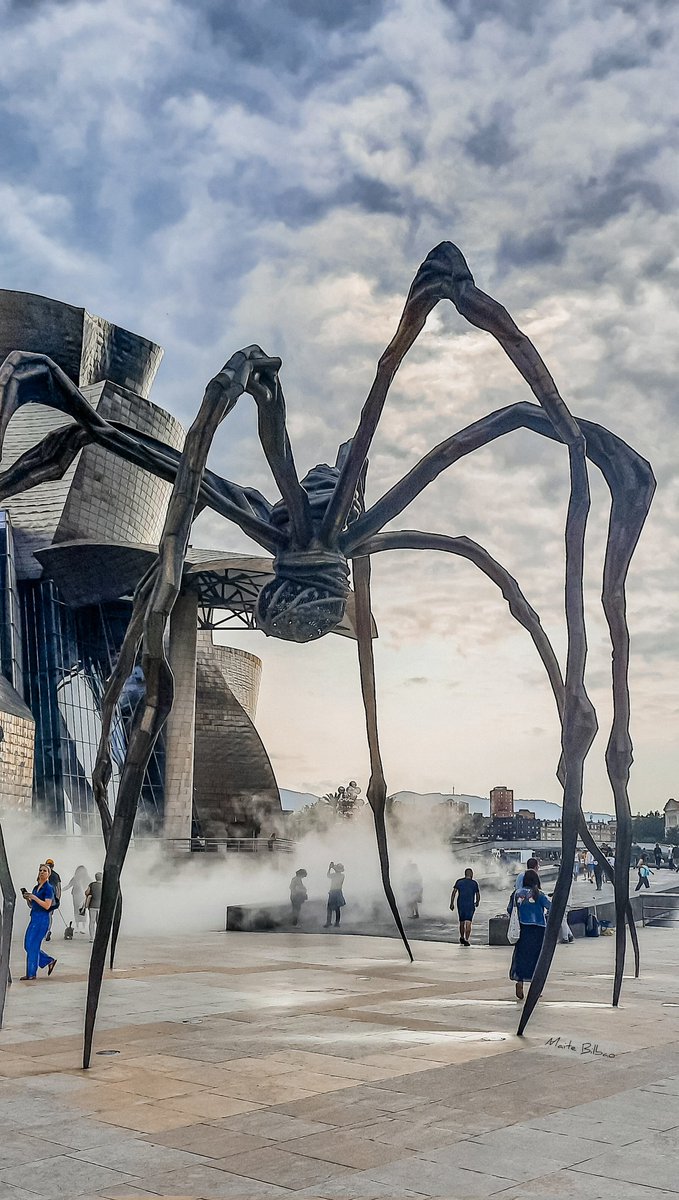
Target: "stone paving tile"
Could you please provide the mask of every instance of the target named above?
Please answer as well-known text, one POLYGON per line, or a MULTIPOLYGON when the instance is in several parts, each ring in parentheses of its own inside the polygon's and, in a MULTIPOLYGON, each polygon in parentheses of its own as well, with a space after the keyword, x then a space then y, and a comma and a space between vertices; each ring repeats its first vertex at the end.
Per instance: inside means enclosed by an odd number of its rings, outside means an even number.
POLYGON ((666 1130, 679 1126, 679 1098, 652 1091, 636 1088, 620 1092, 607 1098, 575 1106, 569 1110, 575 1116, 604 1121, 615 1121, 620 1120, 626 1124, 634 1122, 642 1129, 666 1130))
POLYGON ((531 1180, 529 1194, 524 1184, 516 1185, 505 1192, 500 1193, 500 1200, 527 1200, 527 1195, 532 1200, 676 1200, 677 1193, 636 1184, 632 1185, 618 1181, 614 1183, 591 1175, 579 1174, 574 1170, 566 1169, 558 1172, 531 1180))
MULTIPOLYGON (((157 1194, 137 1187, 127 1187, 122 1189, 116 1188, 110 1190, 106 1190, 96 1193, 97 1200, 156 1200, 157 1194)), ((175 1200, 183 1200, 180 1196, 175 1200)))
POLYGON ((272 1137, 265 1137, 213 1125, 199 1123, 162 1134, 149 1135, 143 1140, 160 1147, 169 1147, 190 1152, 208 1158, 219 1159, 235 1153, 239 1153, 260 1148, 273 1143, 276 1139, 272 1137))
POLYGON ((105 1167, 80 1161, 70 1156, 60 1156, 7 1169, 0 1170, 0 1183, 5 1183, 37 1193, 49 1200, 57 1200, 64 1197, 74 1197, 84 1193, 86 1189, 94 1191, 109 1185, 119 1186, 128 1182, 135 1183, 134 1177, 105 1167))
POLYGON ((240 1131, 252 1135, 256 1135, 279 1142, 290 1139, 327 1131, 332 1128, 332 1124, 290 1116, 284 1113, 269 1109, 253 1113, 237 1115, 209 1124, 234 1131, 240 1131))
POLYGON ((392 1184, 381 1184, 361 1173, 353 1172, 349 1175, 333 1176, 328 1180, 311 1188, 294 1192, 292 1195, 304 1197, 308 1200, 356 1200, 409 1200, 414 1197, 422 1199, 422 1194, 397 1188, 396 1191, 392 1184))
POLYGON ((24 1127, 37 1121, 54 1119, 54 1104, 51 1099, 30 1094, 20 1094, 14 1086, 11 1093, 0 1095, 0 1123, 4 1125, 24 1127))
POLYGON ((569 1167, 587 1160, 595 1161, 595 1157, 601 1150, 590 1141, 566 1135, 555 1134, 517 1125, 481 1135, 477 1138, 460 1141, 453 1145, 430 1151, 424 1151, 423 1156, 439 1163, 489 1173, 500 1170, 504 1177, 520 1181, 527 1181, 554 1168, 569 1167))
POLYGON ((307 1100, 284 1106, 277 1106, 273 1111, 304 1119, 316 1119, 322 1123, 332 1126, 345 1127, 373 1122, 377 1116, 383 1115, 386 1110, 380 1109, 370 1101, 354 1101, 350 1103, 338 1103, 336 1097, 324 1103, 322 1098, 314 1096, 312 1104, 307 1100))
POLYGON ((122 1128, 133 1130, 141 1134, 155 1133, 178 1127, 195 1123, 196 1119, 195 1114, 183 1113, 168 1109, 161 1109, 157 1104, 149 1103, 139 1103, 123 1111, 118 1110, 111 1112, 97 1112, 97 1120, 122 1128))
POLYGON ((74 1160, 86 1163, 92 1163, 137 1176, 148 1175, 156 1171, 168 1171, 195 1166, 197 1162, 204 1161, 197 1153, 153 1144, 130 1136, 125 1142, 103 1145, 76 1152, 71 1156, 74 1160))
POLYGON ((595 1143, 609 1143, 615 1145, 624 1145, 637 1141, 642 1137, 647 1142, 653 1135, 630 1121, 625 1122, 618 1120, 596 1121, 588 1117, 579 1115, 570 1108, 545 1116, 532 1119, 526 1123, 532 1128, 558 1134, 567 1134, 590 1140, 595 1143))
POLYGON ((156 1109, 161 1109, 169 1114, 184 1114, 195 1117, 218 1119, 238 1113, 253 1111, 262 1105, 245 1100, 222 1095, 213 1091, 205 1091, 189 1096, 185 1096, 159 1101, 156 1109))
POLYGON ((104 1086, 99 1082, 83 1081, 80 1085, 74 1095, 75 1102, 83 1109, 95 1113, 99 1110, 111 1109, 117 1105, 126 1106, 139 1102, 140 1097, 125 1087, 123 1083, 108 1084, 104 1086))
POLYGON ((267 1196, 290 1197, 291 1193, 269 1183, 252 1179, 244 1179, 242 1175, 238 1175, 206 1165, 201 1165, 193 1168, 151 1176, 141 1180, 139 1186, 154 1196, 199 1198, 203 1200, 248 1200, 252 1197, 267 1196))
POLYGON ((659 1189, 663 1188, 676 1193, 679 1186, 679 1171, 677 1160, 678 1134, 672 1152, 661 1154, 654 1148, 646 1147, 638 1143, 633 1146, 632 1152, 621 1147, 610 1147, 591 1161, 581 1163, 571 1168, 584 1175, 595 1175, 610 1180, 619 1180, 633 1185, 650 1184, 659 1189))
POLYGON ((36 1192, 30 1192, 22 1188, 17 1188, 5 1183, 0 1182, 0 1200, 35 1200, 36 1192))
MULTIPOLYGON (((197 1092, 204 1091, 207 1085, 178 1080, 158 1072, 149 1072, 139 1071, 129 1075, 121 1084, 127 1093, 150 1099, 170 1099, 177 1096, 191 1095, 197 1092)), ((102 1091, 109 1089, 107 1085, 102 1091)))
POLYGON ((432 1124, 416 1123, 407 1119, 391 1119, 387 1118, 370 1125, 354 1128, 355 1135, 403 1149, 421 1151, 438 1148, 468 1136, 466 1131, 456 1132, 450 1128, 443 1127, 432 1124))
POLYGON ((268 1081, 240 1076, 227 1077, 217 1086, 211 1089, 211 1094, 218 1094, 240 1100, 269 1104, 280 1104, 308 1098, 337 1090, 342 1090, 351 1085, 351 1081, 338 1081, 339 1089, 330 1086, 321 1088, 320 1083, 311 1083, 311 1087, 299 1086, 291 1079, 282 1082, 279 1075, 268 1081))
POLYGON ((385 1167, 368 1169, 366 1176, 401 1192, 405 1189, 414 1190, 427 1197, 488 1197, 504 1191, 515 1183, 510 1178, 469 1170, 416 1157, 396 1161, 385 1167))
POLYGON ((679 1076, 674 1076, 650 1083, 644 1086, 643 1090, 649 1090, 667 1095, 679 1096, 679 1076))
POLYGON ((363 1170, 403 1157, 403 1147, 397 1149, 358 1135, 355 1131, 333 1130, 329 1132, 311 1135, 299 1139, 289 1140, 284 1143, 284 1150, 359 1170, 363 1170))
POLYGON ((330 1056, 314 1052, 296 1050, 278 1051, 269 1061, 276 1060, 283 1064, 299 1065, 309 1070, 319 1073, 355 1081, 363 1081, 368 1082, 388 1078, 391 1073, 390 1068, 380 1067, 357 1060, 343 1059, 335 1056, 329 1061, 330 1056))
POLYGON ((376 1111, 393 1112, 405 1111, 416 1108, 426 1100, 426 1094, 421 1096, 404 1093, 397 1088, 391 1088, 384 1085, 379 1088, 365 1085, 355 1090, 352 1095, 357 1100, 372 1104, 376 1111))
POLYGON ((42 1138, 10 1128, 0 1135, 0 1172, 8 1167, 42 1159, 59 1156, 64 1153, 63 1147, 42 1138))
MULTIPOLYGON (((338 1163, 321 1160, 309 1156, 291 1152, 281 1146, 274 1146, 218 1161, 215 1165, 222 1166, 226 1171, 291 1189, 299 1189, 310 1186, 327 1179, 337 1172, 338 1163)), ((327 1135, 315 1135, 321 1137, 327 1135)))
POLYGON ((235 1077, 229 1069, 228 1063, 217 1066, 211 1064, 197 1063, 190 1063, 187 1059, 177 1061, 172 1067, 159 1065, 156 1069, 149 1064, 149 1069, 156 1070, 167 1078, 179 1081, 197 1084, 204 1089, 215 1088, 229 1080, 235 1077))

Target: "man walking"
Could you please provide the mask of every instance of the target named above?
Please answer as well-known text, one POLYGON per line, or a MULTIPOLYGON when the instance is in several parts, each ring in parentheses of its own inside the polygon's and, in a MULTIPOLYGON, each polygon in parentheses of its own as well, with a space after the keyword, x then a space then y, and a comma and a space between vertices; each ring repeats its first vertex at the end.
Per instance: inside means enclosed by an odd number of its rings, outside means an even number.
POLYGON ((102 885, 103 876, 102 872, 97 872, 95 876, 95 880, 90 882, 85 894, 85 904, 88 912, 89 920, 89 941, 93 941, 97 926, 100 907, 101 903, 102 885))
POLYGON ((450 903, 450 908, 452 912, 456 902, 457 908, 460 932, 459 942, 461 946, 469 947, 472 924, 476 909, 480 902, 480 892, 478 884, 473 877, 473 872, 472 868, 467 868, 463 878, 457 880, 452 891, 450 903))
POLYGON ((656 865, 656 869, 660 869, 662 862, 663 855, 662 854, 662 850, 658 842, 656 842, 653 852, 655 860, 656 865))

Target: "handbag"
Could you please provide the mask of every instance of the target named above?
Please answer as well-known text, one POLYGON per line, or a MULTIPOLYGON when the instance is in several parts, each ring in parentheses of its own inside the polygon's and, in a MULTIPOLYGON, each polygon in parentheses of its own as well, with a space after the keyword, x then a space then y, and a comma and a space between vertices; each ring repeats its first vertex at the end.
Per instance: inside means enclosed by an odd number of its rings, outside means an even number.
POLYGON ((509 943, 513 945, 517 943, 520 937, 521 928, 519 918, 518 907, 514 896, 507 932, 507 939, 509 943))

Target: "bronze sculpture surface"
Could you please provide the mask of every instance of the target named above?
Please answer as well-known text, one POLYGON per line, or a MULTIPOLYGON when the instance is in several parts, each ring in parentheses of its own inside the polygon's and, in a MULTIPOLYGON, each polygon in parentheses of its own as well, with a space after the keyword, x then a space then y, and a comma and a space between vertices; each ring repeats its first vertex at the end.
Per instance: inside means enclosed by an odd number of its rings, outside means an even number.
POLYGON ((543 949, 518 1027, 522 1033, 545 983, 567 901, 582 811, 583 766, 598 726, 584 682, 587 649, 583 592, 584 541, 590 502, 587 458, 602 471, 612 498, 602 597, 612 645, 613 720, 606 759, 617 815, 615 886, 617 933, 613 1002, 618 1003, 625 958, 625 914, 630 920, 627 867, 631 842, 631 813, 626 789, 633 752, 629 735, 628 644, 624 583, 656 484, 649 464, 621 440, 598 425, 573 418, 535 347, 499 303, 478 289, 460 249, 445 241, 429 254, 417 272, 394 338, 382 355, 354 437, 340 448, 335 466, 319 465, 300 482, 286 428, 285 402, 279 380, 280 361, 253 345, 235 354, 209 384, 182 453, 96 414, 64 371, 43 355, 12 352, 0 370, 0 440, 16 407, 31 401, 57 407, 77 422, 51 433, 0 477, 0 499, 62 475, 82 447, 92 441, 174 484, 157 561, 138 585, 125 642, 105 695, 101 738, 93 780, 107 847, 101 909, 89 972, 84 1065, 89 1064, 96 1011, 109 942, 113 956, 120 911, 120 874, 130 840, 144 769, 172 705, 173 683, 163 644, 166 625, 179 592, 192 521, 205 506, 226 517, 274 555, 274 579, 263 587, 256 606, 257 625, 270 635, 302 643, 324 636, 342 620, 353 574, 359 666, 371 762, 367 799, 373 811, 384 889, 399 930, 412 960, 390 882, 385 815, 387 792, 379 746, 372 636, 370 555, 389 549, 433 549, 466 557, 499 586, 513 615, 529 632, 549 676, 562 728, 562 753, 557 773, 563 787, 563 856, 543 949), (568 648, 564 676, 537 616, 511 575, 475 541, 415 531, 380 533, 440 473, 466 455, 517 428, 526 428, 567 446, 571 487, 565 530, 566 563, 565 602, 568 648), (539 404, 520 402, 490 414, 437 445, 374 505, 365 508, 364 489, 369 450, 393 377, 436 303, 447 298, 471 324, 493 334, 528 384, 539 404), (218 427, 244 392, 257 404, 259 437, 282 499, 272 506, 259 492, 222 479, 206 468, 208 451, 218 427), (108 740, 115 702, 140 652, 147 688, 135 714, 114 817, 110 817, 106 796, 111 770, 108 740))

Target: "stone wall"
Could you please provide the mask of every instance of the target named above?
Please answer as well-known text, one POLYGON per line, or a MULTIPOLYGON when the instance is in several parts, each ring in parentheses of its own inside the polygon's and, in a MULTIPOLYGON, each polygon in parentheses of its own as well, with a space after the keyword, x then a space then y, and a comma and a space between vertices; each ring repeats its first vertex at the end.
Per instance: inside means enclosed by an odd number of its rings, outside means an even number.
POLYGON ((31 808, 34 753, 34 721, 30 711, 4 677, 0 675, 0 814, 11 811, 27 811, 31 808))

